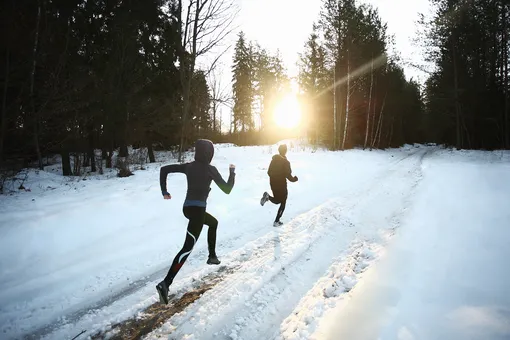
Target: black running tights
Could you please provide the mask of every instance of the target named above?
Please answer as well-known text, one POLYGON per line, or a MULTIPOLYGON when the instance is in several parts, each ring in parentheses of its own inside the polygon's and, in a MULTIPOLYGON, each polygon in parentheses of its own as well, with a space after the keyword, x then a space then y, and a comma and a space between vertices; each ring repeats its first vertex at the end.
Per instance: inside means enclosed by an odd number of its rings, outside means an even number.
POLYGON ((183 212, 185 216, 189 221, 184 244, 182 248, 175 257, 166 277, 165 276, 165 281, 169 286, 192 251, 201 233, 204 224, 208 226, 208 244, 209 256, 216 256, 215 251, 216 237, 218 222, 213 216, 206 212, 206 207, 191 206, 183 207, 183 212))
POLYGON ((269 200, 273 203, 276 204, 280 204, 275 220, 275 222, 279 222, 281 217, 282 217, 284 210, 285 210, 287 197, 283 197, 279 199, 278 199, 275 197, 269 196, 269 200))

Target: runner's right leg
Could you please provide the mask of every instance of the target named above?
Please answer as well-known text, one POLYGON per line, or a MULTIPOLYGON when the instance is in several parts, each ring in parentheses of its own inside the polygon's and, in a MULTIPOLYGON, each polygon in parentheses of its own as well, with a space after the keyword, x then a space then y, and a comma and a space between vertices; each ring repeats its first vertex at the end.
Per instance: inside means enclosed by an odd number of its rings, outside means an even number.
POLYGON ((168 287, 169 286, 190 254, 199 237, 203 227, 205 215, 205 208, 201 207, 189 206, 191 207, 184 207, 183 210, 184 214, 189 220, 185 241, 182 248, 175 257, 167 275, 164 280, 168 287))

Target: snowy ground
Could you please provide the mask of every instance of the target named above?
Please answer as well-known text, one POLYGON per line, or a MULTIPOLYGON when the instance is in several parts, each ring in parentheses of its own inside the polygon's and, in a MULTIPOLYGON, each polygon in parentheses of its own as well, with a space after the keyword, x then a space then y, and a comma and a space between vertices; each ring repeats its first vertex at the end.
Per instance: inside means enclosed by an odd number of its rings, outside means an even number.
MULTIPOLYGON (((260 207, 259 202, 262 192, 268 190, 267 165, 276 147, 232 147, 218 146, 213 162, 226 178, 229 162, 237 165, 236 185, 230 195, 224 195, 213 183, 208 210, 219 219, 218 250, 222 266, 206 266, 207 246, 205 232, 171 287, 175 302, 187 291, 215 278, 214 286, 162 324, 147 332, 147 339, 510 339, 510 275, 506 261, 510 256, 510 211, 507 204, 510 187, 510 154, 502 152, 454 152, 431 146, 407 147, 396 150, 328 152, 295 147, 287 155, 300 182, 289 184, 289 199, 282 228, 272 228, 276 205, 260 207)), ((106 333, 123 320, 145 317, 142 311, 157 301, 154 285, 163 277, 184 239, 186 221, 180 210, 186 189, 184 177, 178 174, 168 176, 168 188, 174 199, 167 201, 162 199, 159 187, 159 163, 128 178, 88 177, 86 181, 65 181, 56 171, 32 172, 24 185, 30 192, 0 196, 0 338, 70 339, 85 330, 77 339, 85 339, 99 332, 106 333)))

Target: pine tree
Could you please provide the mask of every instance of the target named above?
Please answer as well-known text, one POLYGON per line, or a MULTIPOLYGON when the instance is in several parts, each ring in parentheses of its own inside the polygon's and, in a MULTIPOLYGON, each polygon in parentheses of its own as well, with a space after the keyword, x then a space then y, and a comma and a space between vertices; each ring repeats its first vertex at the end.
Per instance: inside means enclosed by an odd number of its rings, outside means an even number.
POLYGON ((233 114, 233 132, 236 133, 239 131, 245 133, 253 128, 252 105, 254 95, 253 82, 252 60, 250 51, 246 42, 244 33, 240 31, 235 48, 233 63, 233 97, 234 101, 233 114))
POLYGON ((330 72, 327 68, 326 55, 325 47, 321 44, 317 30, 318 26, 314 23, 313 28, 308 40, 305 45, 305 51, 300 55, 298 84, 307 104, 307 123, 315 144, 321 144, 325 131, 332 124, 328 118, 328 110, 325 109, 331 101, 331 92, 329 89, 331 82, 330 72))

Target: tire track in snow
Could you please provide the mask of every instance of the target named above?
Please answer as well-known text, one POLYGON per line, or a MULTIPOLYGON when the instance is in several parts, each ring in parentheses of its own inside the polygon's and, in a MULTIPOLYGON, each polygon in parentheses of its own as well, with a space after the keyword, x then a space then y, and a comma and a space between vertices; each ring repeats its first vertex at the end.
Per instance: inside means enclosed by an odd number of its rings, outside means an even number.
MULTIPOLYGON (((239 307, 223 317, 217 324, 222 325, 220 330, 208 335, 213 339, 268 339, 281 322, 284 316, 289 314, 302 295, 306 293, 318 278, 322 276, 334 257, 338 253, 338 249, 344 247, 356 232, 351 228, 344 228, 349 225, 349 221, 345 220, 341 222, 335 221, 326 221, 327 232, 325 236, 312 241, 307 249, 302 253, 294 255, 295 259, 275 274, 246 300, 243 306, 239 307)), ((208 339, 207 335, 202 338, 208 339)))
MULTIPOLYGON (((314 247, 318 240, 330 235, 327 229, 336 225, 338 230, 348 224, 339 226, 338 221, 341 214, 338 203, 333 201, 325 204, 302 215, 280 229, 276 232, 270 233, 260 238, 266 240, 270 236, 275 246, 273 253, 263 247, 259 247, 250 258, 253 259, 245 262, 232 274, 204 295, 180 315, 175 316, 161 328, 149 335, 149 339, 170 333, 170 339, 177 339, 189 334, 202 338, 221 331, 220 325, 231 316, 238 314, 246 302, 276 276, 284 274, 286 269, 291 267, 295 262, 300 260, 309 249, 314 247), (209 315, 226 315, 225 319, 218 320, 208 325, 209 315)), ((354 233, 354 228, 342 228, 354 233)), ((251 252, 250 246, 245 248, 247 253, 251 252)), ((264 240, 256 243, 267 244, 264 240)), ((330 246, 323 249, 331 249, 330 246)))
POLYGON ((169 306, 163 305, 158 302, 152 304, 136 317, 128 319, 113 325, 105 330, 99 331, 91 335, 91 340, 107 339, 114 340, 122 340, 126 338, 134 338, 138 339, 144 336, 164 322, 173 315, 181 311, 198 298, 205 292, 213 288, 216 284, 222 280, 224 274, 232 270, 226 269, 222 266, 223 270, 218 271, 218 274, 210 275, 206 276, 200 283, 191 290, 189 290, 178 298, 171 295, 169 297, 169 306))
MULTIPOLYGON (((245 264, 249 264, 255 272, 259 272, 266 263, 267 258, 271 257, 271 254, 267 252, 267 247, 272 245, 282 235, 295 231, 303 232, 303 230, 291 229, 280 234, 278 231, 274 232, 270 232, 246 245, 244 248, 240 249, 228 256, 233 258, 227 262, 234 264, 227 266, 222 266, 218 272, 207 276, 193 285, 191 289, 180 289, 178 293, 171 296, 168 308, 172 309, 174 304, 181 304, 182 295, 186 293, 192 293, 195 291, 206 291, 210 289, 204 289, 205 286, 211 286, 212 281, 215 285, 222 281, 228 281, 222 288, 215 290, 215 296, 218 296, 218 292, 229 292, 237 281, 229 281, 229 277, 233 275, 242 268, 245 264)), ((114 325, 99 334, 95 334, 93 338, 109 337, 108 333, 113 330, 114 334, 126 321, 120 324, 114 325)), ((151 323, 151 320, 160 316, 154 315, 144 315, 144 319, 150 319, 145 323, 151 323)), ((154 302, 148 309, 152 309, 159 308, 159 302, 154 302)))

